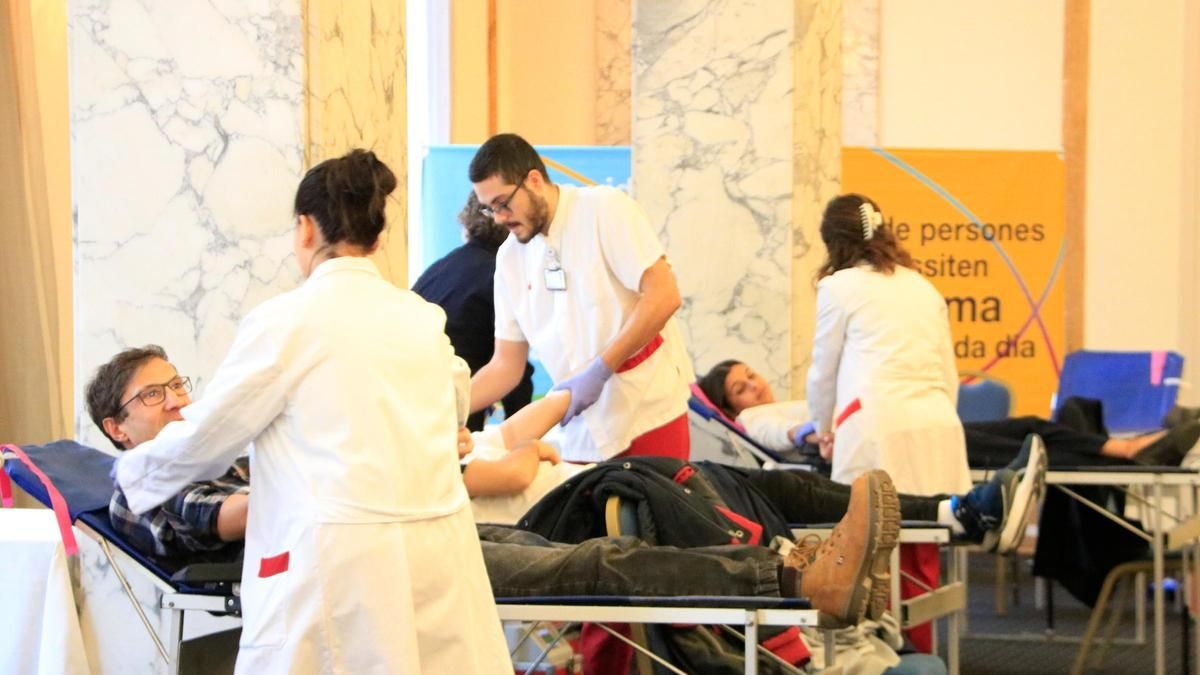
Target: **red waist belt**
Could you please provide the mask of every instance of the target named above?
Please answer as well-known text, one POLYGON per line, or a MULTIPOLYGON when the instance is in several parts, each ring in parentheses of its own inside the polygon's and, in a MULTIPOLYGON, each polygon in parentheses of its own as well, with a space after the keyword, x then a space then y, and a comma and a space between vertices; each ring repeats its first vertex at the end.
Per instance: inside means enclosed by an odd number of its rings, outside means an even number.
POLYGON ((615 372, 622 373, 632 369, 649 359, 665 341, 661 334, 657 334, 654 338, 641 349, 619 366, 615 372))
POLYGON ((836 419, 835 424, 835 428, 840 426, 851 416, 861 410, 862 407, 860 399, 856 398, 849 404, 843 410, 836 419))

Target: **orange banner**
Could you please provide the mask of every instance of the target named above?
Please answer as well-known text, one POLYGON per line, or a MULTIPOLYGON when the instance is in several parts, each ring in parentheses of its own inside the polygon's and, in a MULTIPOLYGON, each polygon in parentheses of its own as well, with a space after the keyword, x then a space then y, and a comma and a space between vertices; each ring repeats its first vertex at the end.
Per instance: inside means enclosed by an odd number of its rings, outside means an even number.
POLYGON ((901 241, 917 261, 918 270, 937 287, 946 298, 960 373, 984 372, 1008 384, 1014 393, 1014 415, 1032 414, 1047 417, 1058 379, 1065 337, 1063 267, 1065 263, 1063 162, 1057 152, 906 150, 848 148, 843 151, 843 191, 860 193, 875 199, 901 241))

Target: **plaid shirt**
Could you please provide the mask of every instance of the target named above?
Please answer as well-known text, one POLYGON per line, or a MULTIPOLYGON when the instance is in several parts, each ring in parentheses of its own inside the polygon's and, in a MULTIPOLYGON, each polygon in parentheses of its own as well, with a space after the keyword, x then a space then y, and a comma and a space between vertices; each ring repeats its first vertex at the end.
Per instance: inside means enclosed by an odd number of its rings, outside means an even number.
POLYGON ((229 495, 249 493, 249 458, 243 457, 237 460, 224 475, 214 480, 192 483, 162 505, 138 516, 130 511, 124 494, 119 488, 114 492, 109 505, 110 519, 115 529, 121 532, 134 547, 145 553, 167 558, 187 557, 191 561, 200 553, 203 560, 231 560, 241 551, 242 542, 223 542, 217 534, 217 515, 221 506, 229 495))

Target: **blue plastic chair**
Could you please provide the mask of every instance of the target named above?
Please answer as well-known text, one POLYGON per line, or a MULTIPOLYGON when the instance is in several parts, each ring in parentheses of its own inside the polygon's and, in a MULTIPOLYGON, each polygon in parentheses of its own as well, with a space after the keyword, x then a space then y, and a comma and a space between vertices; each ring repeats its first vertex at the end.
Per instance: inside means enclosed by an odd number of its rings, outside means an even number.
POLYGON ((1169 351, 1111 352, 1082 350, 1067 354, 1063 364, 1058 389, 1053 406, 1053 419, 1057 419, 1061 403, 1074 396, 1101 400, 1103 408, 1104 423, 1110 433, 1126 433, 1143 432, 1161 428, 1163 419, 1175 403, 1184 363, 1183 355, 1169 351))
POLYGON ((1011 414, 1012 404, 1012 394, 1009 386, 1002 381, 982 373, 966 372, 962 374, 974 380, 970 382, 960 384, 957 405, 957 413, 963 423, 995 421, 1008 418, 1011 414))

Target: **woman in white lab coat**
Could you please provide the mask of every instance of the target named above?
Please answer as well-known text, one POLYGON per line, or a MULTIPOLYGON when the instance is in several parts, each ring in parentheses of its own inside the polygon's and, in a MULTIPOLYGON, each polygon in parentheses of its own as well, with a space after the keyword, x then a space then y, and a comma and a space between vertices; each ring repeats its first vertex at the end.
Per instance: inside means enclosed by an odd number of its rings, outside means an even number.
POLYGON ((367 255, 375 249, 384 226, 385 199, 396 186, 396 177, 373 153, 357 150, 309 169, 295 197, 295 253, 306 280, 299 288, 263 303, 243 319, 230 352, 213 377, 202 399, 182 410, 184 421, 168 424, 157 438, 121 456, 116 474, 132 509, 138 513, 159 504, 191 481, 217 477, 249 443, 254 489, 251 493, 242 584, 243 628, 237 666, 238 673, 494 673, 512 672, 457 461, 457 432, 466 418, 467 371, 445 337, 443 311, 383 279, 367 255))
POLYGON ((912 268, 912 258, 896 239, 875 203, 863 196, 851 194, 832 199, 824 214, 820 232, 829 254, 818 273, 816 325, 806 398, 818 433, 833 432, 832 478, 847 483, 870 468, 886 469, 901 492, 923 495, 964 493, 971 486, 963 432, 955 407, 958 385, 945 300, 934 287, 912 268))
MULTIPOLYGON (((828 256, 818 272, 816 324, 806 398, 819 436, 832 432, 832 479, 847 483, 869 469, 883 469, 891 475, 898 491, 921 495, 965 493, 971 486, 963 429, 956 412, 958 380, 945 302, 940 293, 913 269, 913 259, 897 240, 876 204, 862 195, 850 194, 834 198, 827 205, 820 228, 828 256)), ((903 545, 900 553, 902 570, 931 588, 938 585, 939 563, 936 545, 903 545)), ((907 634, 920 651, 929 651, 932 642, 927 625, 907 634)), ((923 593, 918 584, 901 579, 901 596, 907 598, 923 593)))

